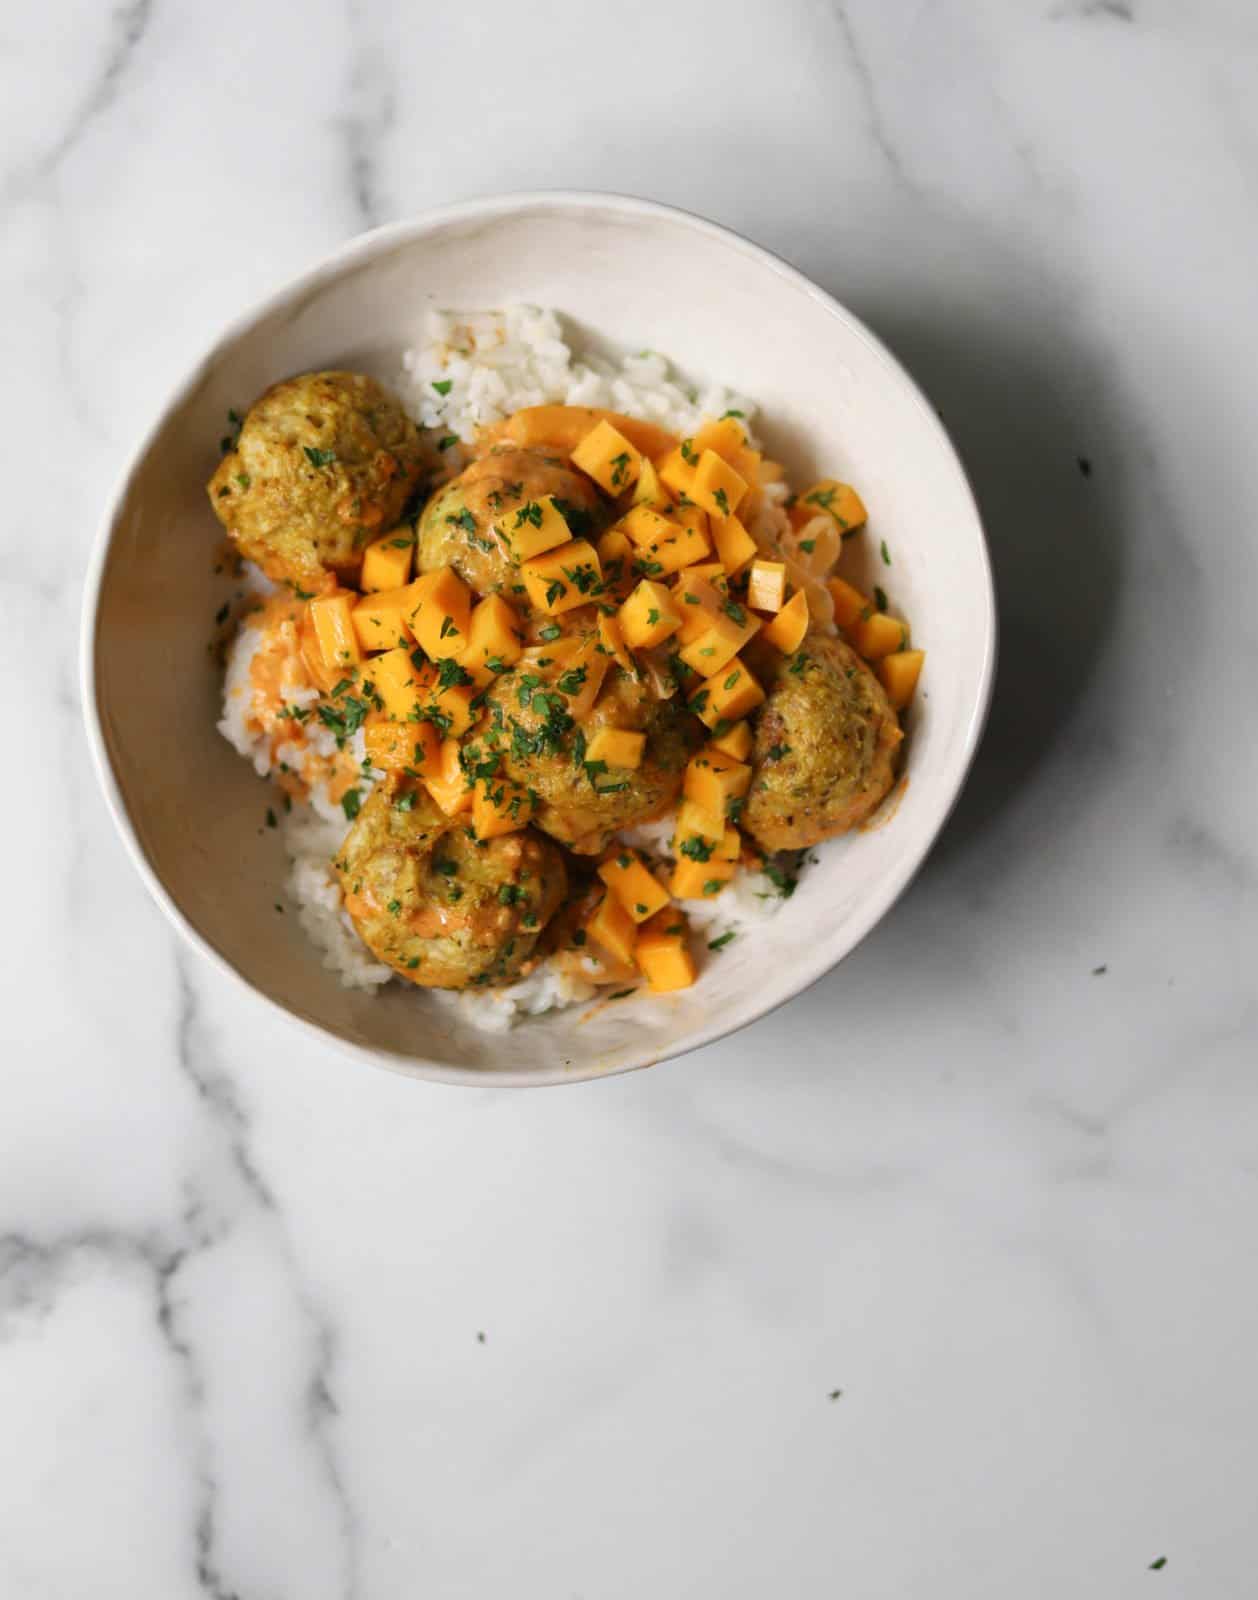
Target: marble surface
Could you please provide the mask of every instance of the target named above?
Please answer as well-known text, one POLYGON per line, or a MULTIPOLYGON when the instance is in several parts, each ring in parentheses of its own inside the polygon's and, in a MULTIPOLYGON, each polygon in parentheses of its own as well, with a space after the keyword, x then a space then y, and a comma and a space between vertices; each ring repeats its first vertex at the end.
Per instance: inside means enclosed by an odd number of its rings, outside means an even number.
POLYGON ((564 3, 408 6, 393 0, 52 1, 8 16, 0 62, 0 270, 6 513, 0 526, 0 696, 11 755, 1 791, 8 910, 0 934, 0 1595, 256 1600, 436 1596, 603 1597, 1235 1597, 1254 1593, 1258 1452, 1256 734, 1258 15, 1248 0, 641 1, 628 13, 564 3), (715 1049, 634 1077, 543 1093, 447 1091, 357 1069, 306 1044, 180 947, 139 886, 101 808, 80 730, 75 651, 80 575, 104 492, 167 387, 228 316, 321 251, 369 225, 465 194, 549 185, 638 191, 713 215, 787 255, 871 321, 926 384, 972 466, 998 565, 1005 648, 992 728, 965 799, 915 889, 846 965, 787 1009, 715 1049))

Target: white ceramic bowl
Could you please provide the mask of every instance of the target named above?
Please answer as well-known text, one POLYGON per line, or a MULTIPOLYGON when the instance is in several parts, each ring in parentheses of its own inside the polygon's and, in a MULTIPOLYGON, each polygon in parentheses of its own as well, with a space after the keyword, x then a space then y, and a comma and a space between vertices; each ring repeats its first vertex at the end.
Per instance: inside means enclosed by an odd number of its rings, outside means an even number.
POLYGON ((980 520, 963 471, 937 416, 902 368, 858 320, 788 265, 722 227, 646 201, 597 194, 541 193, 461 203, 356 239, 238 320, 179 386, 138 448, 104 517, 86 585, 82 679, 88 731, 106 799, 138 868, 159 904, 197 949, 310 1031, 364 1060, 444 1081, 542 1085, 641 1067, 715 1040, 791 998, 846 955, 886 912, 914 875, 955 801, 979 740, 993 677, 996 629, 992 581, 980 520), (885 538, 895 561, 886 579, 928 659, 908 730, 907 785, 886 825, 830 842, 770 925, 726 947, 691 991, 606 1008, 588 1021, 582 1006, 494 1035, 471 1029, 416 990, 394 984, 375 997, 339 987, 291 917, 273 914, 287 867, 278 835, 259 827, 268 791, 215 730, 221 685, 206 647, 224 581, 211 572, 218 533, 204 494, 226 412, 285 375, 321 367, 367 368, 389 382, 428 307, 485 308, 521 300, 554 307, 593 345, 662 350, 686 372, 716 379, 755 398, 766 446, 800 484, 825 473, 854 481, 870 509, 870 547, 885 538))

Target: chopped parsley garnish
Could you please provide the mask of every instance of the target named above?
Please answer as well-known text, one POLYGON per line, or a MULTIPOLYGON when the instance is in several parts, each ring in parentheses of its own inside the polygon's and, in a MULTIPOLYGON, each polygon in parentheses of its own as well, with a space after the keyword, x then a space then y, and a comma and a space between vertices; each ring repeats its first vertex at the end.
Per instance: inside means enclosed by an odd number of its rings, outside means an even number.
POLYGON ((278 825, 278 820, 276 814, 272 808, 268 808, 266 812, 266 825, 270 828, 276 828, 278 825))
POLYGON ((440 395, 444 397, 449 394, 453 386, 453 381, 449 379, 433 380, 431 387, 440 395))
POLYGON ((630 462, 630 458, 627 452, 621 452, 610 460, 610 465, 612 469, 611 480, 613 488, 619 488, 624 482, 627 475, 630 462))
MULTIPOLYGON (((725 885, 725 880, 721 879, 714 879, 705 881, 702 892, 705 897, 711 896, 720 892, 725 885)), ((734 937, 731 933, 730 937, 734 937)))
POLYGON ((316 708, 319 719, 334 735, 338 748, 343 748, 345 744, 362 725, 370 709, 370 703, 363 697, 343 694, 336 705, 322 703, 316 708))
POLYGON ((215 614, 214 620, 216 625, 221 625, 226 620, 229 613, 229 605, 225 602, 215 614))
POLYGON ((1155 1571, 1159 1571, 1166 1567, 1167 1563, 1167 1559, 1164 1555, 1150 1563, 1149 1570, 1155 1571))
POLYGON ((771 862, 766 862, 763 869, 765 874, 778 891, 782 898, 790 898, 797 886, 798 879, 791 876, 771 862))
POLYGON ((446 877, 457 875, 458 869, 456 863, 448 859, 442 859, 433 861, 433 870, 446 877))
POLYGON ((684 840, 680 847, 680 854, 700 863, 705 863, 709 861, 714 851, 714 844, 701 836, 695 835, 684 840))
POLYGON ((304 446, 304 453, 311 465, 317 468, 325 468, 335 463, 336 459, 335 451, 316 447, 304 446))
POLYGON ((801 652, 796 654, 791 660, 788 670, 791 675, 802 676, 809 663, 809 657, 801 652))
POLYGON ((805 552, 811 554, 815 550, 816 544, 816 539, 799 540, 799 548, 805 552))
POLYGON ((388 541, 389 548, 404 549, 410 548, 414 542, 413 537, 400 537, 388 541))
POLYGON ((460 442, 458 436, 454 434, 447 434, 440 439, 437 446, 438 450, 443 452, 460 442))
POLYGON ((535 501, 529 501, 517 510, 513 526, 516 530, 527 524, 537 528, 541 527, 543 519, 543 513, 540 504, 535 501))
POLYGON ((887 544, 884 538, 880 544, 880 550, 882 561, 889 567, 892 563, 887 544))
POLYGON ((552 623, 545 626, 539 630, 539 637, 542 641, 550 642, 558 638, 562 635, 562 629, 559 624, 552 623))
POLYGON ((513 905, 522 898, 523 891, 516 885, 504 882, 499 888, 498 897, 499 902, 504 905, 513 905))
POLYGON ((550 582, 545 592, 545 601, 548 606, 554 605, 567 591, 567 586, 561 579, 555 579, 550 582))
POLYGON ((581 563, 571 569, 564 567, 560 569, 581 595, 593 592, 602 592, 597 569, 588 563, 581 563))
POLYGON ((244 472, 240 472, 235 475, 235 481, 242 490, 247 490, 251 485, 251 478, 249 474, 244 472))
POLYGON ((437 661, 437 684, 439 691, 458 686, 469 685, 474 681, 470 673, 453 657, 445 657, 437 661))
POLYGON ((556 680, 556 687, 566 696, 573 697, 579 694, 587 679, 587 670, 585 666, 579 666, 570 669, 556 680))
POLYGON ((724 488, 717 487, 713 492, 713 497, 717 504, 722 515, 728 517, 730 514, 730 508, 727 494, 724 488))
POLYGON ((386 908, 389 913, 394 916, 398 915, 401 909, 401 901, 395 898, 388 902, 386 908))
POLYGON ((648 626, 655 626, 660 620, 660 611, 656 608, 649 608, 647 615, 648 626))
POLYGON ((742 410, 731 408, 725 411, 722 415, 721 420, 729 418, 745 419, 745 414, 742 410))
POLYGON ((874 596, 877 607, 880 612, 886 612, 888 608, 888 598, 884 590, 880 586, 875 586, 874 592, 874 596))
POLYGON ((439 632, 439 638, 445 638, 452 634, 458 634, 460 631, 454 622, 452 617, 448 615, 443 618, 439 632))
POLYGON ((694 448, 693 438, 683 438, 680 445, 680 451, 684 461, 692 465, 697 464, 699 457, 694 448))
POLYGON ((767 752, 767 759, 771 761, 778 761, 784 758, 792 750, 788 744, 778 743, 771 747, 767 752))
POLYGON ((735 601, 729 600, 724 603, 722 610, 739 626, 745 626, 747 619, 747 614, 743 607, 735 601))
POLYGON ((477 531, 476 521, 470 510, 464 507, 459 512, 447 515, 445 520, 447 524, 461 527, 470 534, 477 531))
POLYGON ((553 501, 554 505, 564 519, 574 537, 581 537, 593 528, 594 520, 590 512, 556 495, 553 501))
POLYGON ((609 1000, 618 1000, 622 998, 629 997, 637 992, 633 987, 628 989, 618 990, 609 996, 609 1000))
POLYGON ((345 792, 341 799, 342 809, 348 821, 354 821, 359 814, 361 806, 361 796, 358 788, 353 788, 345 792))
POLYGON ((416 790, 407 790, 399 795, 394 804, 397 810, 405 813, 413 810, 416 800, 416 790))
POLYGON ((741 676, 741 670, 737 668, 724 679, 723 688, 727 693, 735 688, 739 681, 741 676))

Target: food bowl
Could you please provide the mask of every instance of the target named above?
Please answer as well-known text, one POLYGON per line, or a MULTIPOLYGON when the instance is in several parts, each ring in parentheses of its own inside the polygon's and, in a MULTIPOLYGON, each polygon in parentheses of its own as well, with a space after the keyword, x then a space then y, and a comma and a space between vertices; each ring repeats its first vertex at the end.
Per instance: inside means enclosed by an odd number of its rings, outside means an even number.
POLYGON ((856 318, 784 262, 720 226, 648 201, 605 195, 552 192, 480 200, 444 208, 356 239, 252 309, 225 332, 164 405, 105 512, 87 579, 83 625, 83 686, 87 729, 107 803, 141 875, 171 920, 200 952, 318 1038, 359 1058, 420 1077, 485 1085, 562 1083, 646 1066, 716 1040, 789 1000, 845 956, 875 925, 913 877, 954 804, 977 746, 990 696, 997 639, 992 581, 980 519, 961 465, 937 416, 899 364, 856 318), (685 373, 722 382, 756 399, 761 438, 797 483, 829 473, 856 483, 870 511, 870 547, 893 552, 895 593, 928 660, 908 721, 904 778, 870 826, 824 844, 777 916, 720 951, 693 989, 618 1003, 574 1006, 494 1035, 470 1027, 452 1007, 397 983, 374 995, 341 987, 292 917, 276 914, 288 865, 277 833, 262 825, 270 793, 217 732, 221 672, 208 647, 226 581, 214 572, 218 532, 204 495, 227 412, 284 375, 326 366, 368 370, 388 383, 431 307, 487 308, 516 300, 556 307, 577 340, 602 351, 653 347, 685 373))

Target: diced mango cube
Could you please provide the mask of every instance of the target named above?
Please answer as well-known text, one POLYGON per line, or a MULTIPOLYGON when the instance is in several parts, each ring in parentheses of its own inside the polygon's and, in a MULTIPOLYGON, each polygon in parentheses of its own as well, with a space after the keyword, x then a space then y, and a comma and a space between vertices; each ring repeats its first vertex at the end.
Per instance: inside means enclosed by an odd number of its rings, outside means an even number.
POLYGON ((409 524, 402 524, 371 542, 365 547, 359 583, 362 593, 385 591, 403 586, 409 579, 415 543, 415 531, 409 524))
POLYGON ((684 915, 675 908, 669 908, 655 915, 639 932, 635 953, 636 962, 654 992, 672 992, 692 985, 696 977, 696 969, 688 946, 688 928, 684 915))
POLYGON ((668 904, 669 894, 648 869, 636 851, 623 847, 606 858, 598 868, 599 876, 635 922, 640 923, 668 904))
POLYGON ((722 839, 714 850, 714 858, 735 863, 739 861, 741 854, 741 838, 737 829, 727 824, 722 839))
POLYGON ((408 620, 415 607, 416 598, 413 584, 398 588, 379 591, 361 598, 352 607, 351 618, 361 649, 365 652, 375 652, 400 646, 409 648, 414 640, 408 620))
POLYGON ((629 573, 635 547, 627 535, 617 526, 603 532, 597 543, 597 552, 607 583, 614 583, 629 573))
POLYGON ((366 752, 373 766, 388 773, 422 777, 439 773, 440 740, 434 727, 429 721, 387 721, 381 713, 373 711, 369 714, 364 729, 366 752))
POLYGON ((876 611, 870 615, 859 620, 850 628, 849 637, 854 649, 867 661, 875 661, 893 653, 907 651, 909 640, 908 624, 883 612, 876 611))
POLYGON ((735 514, 747 491, 747 481, 714 451, 709 449, 703 452, 696 467, 689 497, 699 506, 713 516, 728 517, 735 514))
POLYGON ((666 514, 671 509, 672 503, 670 495, 661 480, 656 465, 648 458, 643 456, 637 482, 634 488, 632 499, 635 505, 645 505, 666 514))
POLYGON ((426 687, 426 681, 408 650, 402 647, 396 647, 370 660, 368 668, 369 679, 383 703, 386 714, 397 721, 413 721, 417 718, 421 697, 426 687))
MULTIPOLYGON (((478 711, 474 704, 475 688, 458 681, 438 679, 435 683, 429 683, 425 708, 445 736, 461 739, 477 721, 478 711)), ((459 663, 452 662, 451 666, 455 672, 463 671, 459 663)))
POLYGON ((471 590, 453 568, 446 566, 422 575, 409 587, 414 596, 414 607, 408 619, 411 631, 427 655, 434 660, 458 655, 465 649, 469 632, 472 597, 471 590))
POLYGON ((599 558, 593 546, 583 539, 575 539, 521 565, 521 575, 532 603, 537 610, 553 616, 590 602, 604 589, 599 558))
POLYGON ((636 676, 636 667, 625 645, 623 635, 618 617, 599 613, 598 628, 600 642, 612 657, 621 670, 632 676, 636 676))
POLYGON ((755 541, 737 516, 710 518, 711 532, 716 552, 726 573, 733 576, 742 571, 756 556, 758 548, 755 541))
POLYGON ((695 754, 686 766, 683 791, 685 797, 709 814, 721 819, 723 830, 729 802, 746 795, 752 776, 751 766, 738 761, 709 745, 695 754))
POLYGON ((645 741, 645 733, 612 727, 602 727, 593 733, 587 742, 586 757, 587 762, 603 761, 610 767, 632 770, 640 767, 645 741))
POLYGON ((708 678, 721 671, 761 628, 761 622, 735 601, 727 600, 720 611, 711 618, 709 626, 694 640, 680 650, 681 659, 703 677, 708 678))
POLYGON ((645 548, 657 540, 675 532, 678 526, 671 516, 665 516, 650 506, 644 505, 635 505, 616 523, 616 529, 626 534, 638 548, 645 548))
POLYGON ((750 724, 745 719, 732 724, 719 733, 714 731, 710 744, 714 748, 738 761, 745 761, 752 748, 753 736, 750 724))
POLYGON ((660 643, 674 634, 681 625, 681 619, 671 592, 661 584, 644 578, 618 610, 617 618, 624 641, 632 649, 645 649, 660 643))
POLYGON ((747 714, 764 700, 764 690, 737 655, 721 673, 706 681, 700 690, 691 697, 689 707, 710 728, 720 721, 735 720, 747 714))
POLYGON ((787 655, 793 654, 802 642, 807 631, 810 617, 807 594, 803 589, 797 591, 763 630, 763 638, 787 655))
POLYGON ((578 643, 576 651, 561 663, 553 678, 556 689, 568 699, 567 712, 577 722, 583 721, 592 710, 613 659, 596 635, 591 635, 578 643))
POLYGON ((834 604, 834 619, 837 625, 846 630, 863 616, 872 614, 874 607, 871 599, 839 577, 831 577, 826 585, 834 604))
POLYGON ((674 898, 682 900, 712 898, 719 894, 738 871, 738 862, 719 859, 715 854, 706 863, 684 857, 675 863, 670 881, 670 890, 674 898))
POLYGON ((641 454, 619 430, 606 420, 601 420, 570 453, 572 463, 594 480, 609 495, 616 496, 631 488, 638 480, 642 459, 641 454))
POLYGON ((683 440, 680 446, 666 455, 658 464, 659 476, 664 485, 676 496, 694 500, 691 492, 699 456, 694 450, 692 440, 683 440))
POLYGON ((692 441, 695 452, 701 456, 704 451, 710 449, 736 468, 746 443, 746 433, 739 419, 728 415, 716 420, 708 420, 699 429, 692 441))
POLYGON ((532 804, 525 788, 500 775, 489 778, 479 778, 475 781, 472 804, 472 827, 478 839, 486 840, 520 830, 527 826, 532 813, 532 804))
POLYGON ((775 613, 781 610, 785 601, 786 579, 786 568, 784 563, 758 558, 752 561, 748 579, 747 604, 757 610, 775 613))
POLYGON ((473 801, 472 791, 460 761, 460 745, 457 739, 450 737, 442 740, 439 750, 434 772, 425 775, 425 786, 446 815, 456 815, 471 808, 473 801))
POLYGON ((516 562, 523 562, 570 541, 573 533, 552 495, 530 500, 501 514, 495 521, 495 527, 505 539, 516 562))
POLYGON ((606 891, 584 923, 588 937, 617 959, 627 964, 633 964, 637 933, 637 923, 624 907, 616 895, 606 891))
POLYGON ((695 527, 675 523, 668 532, 638 550, 633 564, 635 569, 650 577, 663 577, 700 562, 711 553, 711 544, 706 533, 695 527))
POLYGON ((352 617, 354 597, 349 591, 338 590, 309 601, 309 613, 322 660, 329 673, 336 673, 361 661, 362 655, 352 617))
POLYGON ((683 570, 672 591, 681 619, 681 625, 678 631, 678 641, 682 644, 691 644, 710 628, 714 617, 720 614, 728 599, 728 590, 720 574, 714 574, 715 564, 704 564, 683 570))
POLYGON ((912 699, 924 660, 924 652, 920 650, 904 650, 891 653, 883 657, 878 664, 878 676, 894 709, 903 710, 912 699))
POLYGON ((471 612, 466 645, 458 660, 471 675, 478 686, 483 687, 506 670, 519 659, 523 648, 523 625, 517 613, 501 595, 492 594, 479 601, 471 612))
MULTIPOLYGON (((688 797, 683 799, 678 809, 675 831, 675 844, 680 855, 693 853, 683 848, 690 839, 699 838, 714 849, 721 840, 726 826, 723 811, 711 811, 688 797)), ((708 858, 708 853, 700 855, 703 860, 708 858)))
POLYGON ((797 527, 821 511, 832 518, 843 535, 856 532, 867 520, 867 511, 859 495, 853 487, 832 479, 824 479, 811 486, 796 498, 789 510, 791 521, 797 527))

